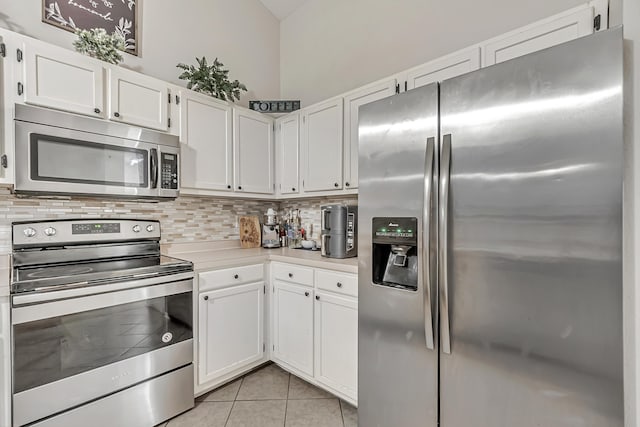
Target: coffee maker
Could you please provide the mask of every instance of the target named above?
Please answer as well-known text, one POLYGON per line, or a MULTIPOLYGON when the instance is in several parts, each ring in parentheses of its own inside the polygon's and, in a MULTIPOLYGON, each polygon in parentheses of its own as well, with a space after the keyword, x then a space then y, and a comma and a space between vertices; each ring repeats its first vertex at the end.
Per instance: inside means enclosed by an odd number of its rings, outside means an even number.
POLYGON ((418 283, 418 256, 417 233, 417 218, 377 217, 373 219, 372 240, 373 246, 372 250, 373 282, 378 285, 385 286, 407 290, 416 291, 418 283))
POLYGON ((262 248, 276 248, 280 247, 280 227, 277 215, 273 208, 269 208, 267 212, 263 217, 262 234, 262 248))
POLYGON ((335 258, 348 258, 357 256, 357 206, 353 205, 334 204, 321 206, 321 231, 322 247, 321 255, 326 257, 335 258))

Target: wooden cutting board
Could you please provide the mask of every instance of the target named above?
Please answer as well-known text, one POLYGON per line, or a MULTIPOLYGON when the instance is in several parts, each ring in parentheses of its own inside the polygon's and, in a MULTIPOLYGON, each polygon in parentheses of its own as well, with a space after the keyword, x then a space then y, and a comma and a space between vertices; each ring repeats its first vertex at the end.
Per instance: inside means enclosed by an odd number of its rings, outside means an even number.
POLYGON ((239 219, 240 241, 242 248, 257 248, 261 246, 261 238, 259 218, 256 216, 241 216, 239 219))

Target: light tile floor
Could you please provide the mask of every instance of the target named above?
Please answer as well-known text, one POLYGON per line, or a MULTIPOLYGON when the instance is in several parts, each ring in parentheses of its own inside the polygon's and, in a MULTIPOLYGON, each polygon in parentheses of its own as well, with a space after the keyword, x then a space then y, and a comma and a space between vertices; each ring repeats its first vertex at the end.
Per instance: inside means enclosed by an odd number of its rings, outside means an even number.
POLYGON ((286 372, 274 364, 269 364, 209 393, 197 399, 195 408, 169 421, 162 427, 357 427, 357 409, 345 402, 291 374, 286 372))

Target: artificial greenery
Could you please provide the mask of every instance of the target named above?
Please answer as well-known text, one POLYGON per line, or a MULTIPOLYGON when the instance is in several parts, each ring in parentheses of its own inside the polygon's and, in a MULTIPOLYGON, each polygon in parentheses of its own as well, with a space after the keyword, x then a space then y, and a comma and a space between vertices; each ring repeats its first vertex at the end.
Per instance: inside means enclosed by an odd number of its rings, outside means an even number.
POLYGON ((104 61, 113 64, 118 64, 123 58, 121 52, 125 50, 125 41, 123 37, 115 33, 111 35, 106 32, 104 28, 93 28, 95 29, 85 30, 77 29, 75 33, 78 37, 72 44, 78 52, 104 61))
POLYGON ((176 66, 184 71, 178 78, 188 81, 187 88, 200 92, 205 93, 217 98, 230 101, 239 100, 241 91, 247 91, 246 86, 237 80, 231 81, 228 78, 229 71, 223 68, 223 64, 216 58, 210 66, 206 59, 203 55, 202 59, 196 58, 197 66, 180 63, 176 66))

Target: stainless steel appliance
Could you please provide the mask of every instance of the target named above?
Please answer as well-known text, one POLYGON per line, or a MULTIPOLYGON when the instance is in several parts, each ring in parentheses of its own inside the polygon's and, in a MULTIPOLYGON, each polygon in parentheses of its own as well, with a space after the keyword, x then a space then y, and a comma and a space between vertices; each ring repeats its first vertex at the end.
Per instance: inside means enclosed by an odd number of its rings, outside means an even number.
POLYGON ((363 106, 359 115, 359 425, 369 427, 404 426, 480 427, 589 426, 623 426, 622 311, 622 208, 623 104, 622 31, 617 28, 363 106))
POLYGON ((262 233, 262 247, 267 248, 276 248, 280 247, 280 226, 278 217, 276 211, 272 208, 268 208, 267 213, 263 216, 262 233))
POLYGON ((358 207, 354 205, 338 204, 321 206, 321 255, 326 257, 335 258, 348 258, 357 256, 357 235, 358 207))
POLYGON ((189 262, 159 255, 160 224, 156 221, 100 219, 13 223, 13 236, 11 302, 13 393, 13 426, 63 427, 154 426, 194 406, 192 309, 193 265, 189 262))
POLYGON ((78 194, 128 197, 146 199, 176 198, 179 193, 179 143, 177 137, 120 123, 115 123, 37 107, 16 104, 15 113, 16 176, 15 192, 29 194, 78 194))

